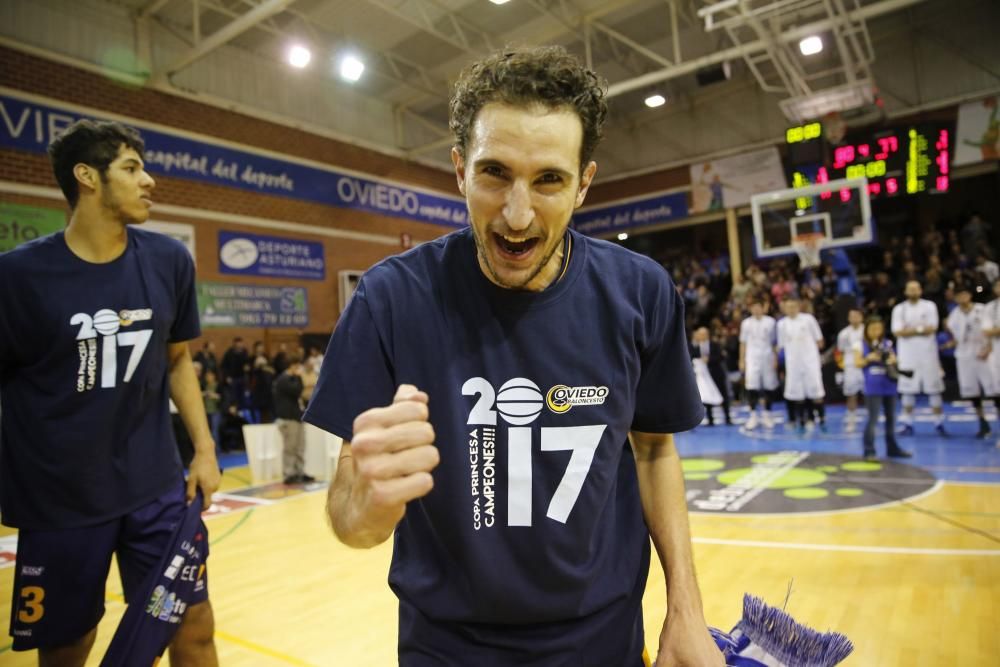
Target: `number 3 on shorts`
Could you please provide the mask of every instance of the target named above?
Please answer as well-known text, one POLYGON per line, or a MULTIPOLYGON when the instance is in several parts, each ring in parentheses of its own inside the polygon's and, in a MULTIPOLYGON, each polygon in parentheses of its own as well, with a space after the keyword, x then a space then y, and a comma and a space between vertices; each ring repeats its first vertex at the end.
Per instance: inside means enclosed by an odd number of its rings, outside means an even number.
POLYGON ((45 592, 42 587, 34 586, 26 586, 21 589, 20 594, 21 602, 17 617, 20 622, 28 624, 38 622, 44 615, 44 609, 42 602, 45 596, 45 592))

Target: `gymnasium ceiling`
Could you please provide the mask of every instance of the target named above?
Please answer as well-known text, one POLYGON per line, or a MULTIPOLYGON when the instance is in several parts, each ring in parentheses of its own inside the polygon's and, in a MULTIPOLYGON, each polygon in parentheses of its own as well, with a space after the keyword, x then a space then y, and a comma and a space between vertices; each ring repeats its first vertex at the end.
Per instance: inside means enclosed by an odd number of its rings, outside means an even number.
POLYGON ((443 168, 448 168, 447 100, 451 83, 467 63, 505 45, 560 44, 587 60, 610 83, 611 113, 605 141, 597 155, 603 179, 670 166, 780 141, 796 110, 837 97, 876 94, 852 114, 857 124, 878 121, 1000 92, 1000 1, 986 0, 512 0, 500 6, 486 0, 3 0, 0 4, 0 43, 113 69, 148 85, 187 94, 443 168), (340 79, 336 63, 348 52, 365 61, 365 74, 353 85, 340 79), (299 71, 284 62, 292 43, 306 44, 312 52, 311 65, 299 71), (808 34, 819 34, 826 48, 818 55, 802 56, 797 43, 808 34), (697 73, 726 64, 731 78, 702 86, 697 73), (662 107, 648 108, 642 101, 656 92, 668 100, 662 107))

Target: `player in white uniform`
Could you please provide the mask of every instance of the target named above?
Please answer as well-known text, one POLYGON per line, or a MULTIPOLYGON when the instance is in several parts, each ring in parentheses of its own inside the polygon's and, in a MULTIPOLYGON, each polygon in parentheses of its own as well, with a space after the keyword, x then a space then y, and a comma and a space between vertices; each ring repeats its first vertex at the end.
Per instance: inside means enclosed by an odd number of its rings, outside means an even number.
POLYGON ((739 339, 740 343, 739 370, 744 374, 744 385, 751 414, 745 425, 746 430, 753 430, 758 424, 757 409, 761 408, 760 422, 766 428, 773 428, 773 422, 770 414, 772 394, 778 387, 777 366, 777 358, 775 353, 776 331, 776 321, 770 316, 765 314, 763 302, 756 298, 749 304, 751 315, 741 323, 739 339))
POLYGON ((848 325, 838 333, 836 347, 840 358, 843 371, 843 393, 846 398, 848 411, 845 420, 845 432, 853 432, 857 419, 856 413, 858 402, 858 395, 862 393, 864 388, 864 375, 862 369, 856 364, 856 353, 862 350, 864 335, 863 314, 861 310, 854 308, 848 312, 848 325))
POLYGON ((984 416, 982 399, 992 397, 996 400, 997 392, 996 382, 990 366, 987 362, 992 350, 991 342, 985 335, 986 314, 984 305, 972 302, 972 291, 968 285, 961 285, 955 288, 955 298, 958 305, 948 316, 945 324, 955 340, 955 355, 958 375, 960 394, 963 399, 971 399, 975 407, 979 421, 979 430, 976 437, 981 439, 987 437, 991 432, 987 421, 984 416))
POLYGON ((799 432, 805 431, 807 422, 811 428, 813 409, 819 412, 820 427, 825 430, 825 420, 820 409, 825 393, 822 380, 820 352, 824 343, 823 336, 817 321, 813 315, 800 312, 800 303, 797 297, 789 296, 782 302, 787 316, 777 323, 777 346, 784 350, 785 364, 785 377, 784 398, 789 402, 793 418, 797 418, 799 432))
MULTIPOLYGON (((992 350, 988 361, 996 384, 996 388, 1000 393, 1000 279, 993 282, 993 293, 996 298, 985 306, 984 329, 984 334, 991 344, 992 350)), ((999 439, 996 447, 1000 447, 999 439)), ((997 411, 1000 412, 1000 404, 997 411)), ((1000 419, 1000 413, 997 418, 1000 419)))
POLYGON ((908 281, 905 286, 906 300, 893 307, 891 318, 891 332, 897 339, 897 364, 901 372, 897 384, 904 410, 899 420, 903 426, 901 433, 907 435, 913 434, 913 411, 918 393, 927 394, 935 416, 935 428, 939 434, 945 435, 943 423, 942 394, 944 388, 943 375, 939 359, 936 336, 939 326, 939 317, 936 305, 931 301, 922 299, 922 288, 918 281, 908 281), (910 376, 901 371, 912 371, 910 376))

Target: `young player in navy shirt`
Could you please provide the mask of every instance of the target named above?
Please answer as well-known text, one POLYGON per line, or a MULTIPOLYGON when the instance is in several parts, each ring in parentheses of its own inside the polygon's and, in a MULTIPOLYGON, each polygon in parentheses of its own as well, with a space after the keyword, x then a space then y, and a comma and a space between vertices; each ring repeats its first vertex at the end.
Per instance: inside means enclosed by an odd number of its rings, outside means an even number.
POLYGON ((688 358, 682 305, 666 272, 650 259, 567 229, 573 210, 581 205, 598 167, 591 159, 607 110, 599 79, 559 47, 498 54, 473 65, 460 76, 450 109, 457 141, 452 153, 459 188, 467 199, 471 226, 379 264, 364 275, 332 338, 305 420, 346 439, 327 509, 335 533, 345 544, 365 548, 395 537, 389 583, 399 598, 399 660, 401 666, 478 665, 638 667, 647 663, 641 606, 648 571, 650 535, 666 571, 668 611, 661 635, 657 665, 716 666, 724 662, 706 628, 692 560, 683 478, 672 434, 695 427, 705 416, 688 358))
MULTIPOLYGON (((19 528, 11 627, 15 650, 39 649, 41 665, 83 665, 96 636, 96 627, 104 612, 104 592, 112 555, 116 553, 127 603, 145 605, 144 582, 163 554, 198 487, 208 500, 219 485, 220 474, 187 341, 200 335, 192 259, 184 247, 172 239, 137 227, 148 218, 154 182, 143 168, 143 142, 136 131, 118 123, 79 121, 50 146, 54 172, 73 212, 67 230, 32 241, 0 256, 0 441, 0 510, 4 524, 19 528), (171 427, 167 397, 173 398, 195 445, 186 485, 171 427)), ((199 591, 178 624, 171 648, 171 665, 217 665, 213 636, 213 617, 205 585, 194 586, 199 591)))

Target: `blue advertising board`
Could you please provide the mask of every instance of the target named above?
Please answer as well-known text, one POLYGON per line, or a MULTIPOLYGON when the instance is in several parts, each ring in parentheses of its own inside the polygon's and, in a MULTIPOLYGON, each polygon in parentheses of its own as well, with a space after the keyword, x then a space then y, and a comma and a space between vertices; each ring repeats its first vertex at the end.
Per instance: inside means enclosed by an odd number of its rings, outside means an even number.
POLYGON ((286 159, 253 151, 249 147, 237 149, 211 138, 96 111, 81 109, 61 102, 38 98, 6 88, 0 88, 0 147, 45 154, 49 142, 76 120, 87 118, 98 120, 120 120, 137 128, 146 142, 145 162, 150 173, 233 187, 252 192, 284 196, 311 202, 403 218, 421 222, 458 227, 466 225, 467 211, 464 199, 436 193, 300 160, 290 156, 286 159))
POLYGON ((573 215, 573 227, 585 235, 597 235, 613 232, 619 232, 646 226, 658 225, 688 217, 687 192, 675 192, 666 194, 656 194, 633 199, 617 201, 581 209, 573 215))
POLYGON ((324 248, 323 243, 229 231, 219 231, 219 269, 221 273, 244 275, 320 280, 325 278, 324 248))

